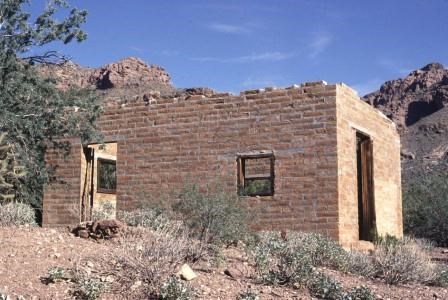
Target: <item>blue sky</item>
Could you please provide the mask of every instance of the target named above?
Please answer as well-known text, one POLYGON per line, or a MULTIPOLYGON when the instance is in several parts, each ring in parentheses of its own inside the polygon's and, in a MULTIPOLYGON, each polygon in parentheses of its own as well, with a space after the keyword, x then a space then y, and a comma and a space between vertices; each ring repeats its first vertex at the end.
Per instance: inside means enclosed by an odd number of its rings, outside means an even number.
MULTIPOLYGON (((174 85, 178 87, 206 86, 221 91, 237 92, 244 90, 269 86, 287 86, 306 81, 324 80, 328 82, 344 82, 355 88, 362 94, 378 89, 382 82, 407 75, 410 71, 435 61, 448 65, 448 0, 391 0, 373 1, 265 0, 224 0, 153 1, 145 0, 70 0, 75 7, 88 9, 88 21, 84 28, 88 34, 88 40, 82 43, 67 45, 55 44, 50 46, 70 56, 80 65, 96 67, 129 56, 136 56, 163 67, 171 74, 174 85)), ((32 0, 32 11, 37 12, 45 1, 32 0)))

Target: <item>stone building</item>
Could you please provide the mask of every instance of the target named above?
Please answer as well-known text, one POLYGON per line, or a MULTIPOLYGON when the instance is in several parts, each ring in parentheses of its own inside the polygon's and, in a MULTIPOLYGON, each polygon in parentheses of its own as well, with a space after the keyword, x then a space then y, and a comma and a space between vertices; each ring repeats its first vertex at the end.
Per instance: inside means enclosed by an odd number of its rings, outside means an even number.
POLYGON ((177 97, 161 97, 146 95, 127 103, 118 101, 108 102, 98 124, 104 136, 104 145, 81 146, 79 139, 73 138, 70 155, 66 156, 54 149, 47 152, 47 163, 55 167, 58 180, 46 186, 43 204, 43 226, 62 226, 89 219, 92 211, 103 201, 107 201, 119 210, 133 210, 146 195, 156 196, 182 186, 186 182, 203 184, 217 180, 229 191, 247 199, 253 208, 261 208, 256 227, 262 229, 314 231, 325 234, 347 246, 357 246, 370 239, 372 232, 402 236, 401 178, 400 161, 400 140, 394 123, 377 110, 360 100, 356 92, 344 84, 327 84, 323 82, 310 82, 284 89, 268 89, 243 92, 237 96, 229 94, 187 95, 177 97))

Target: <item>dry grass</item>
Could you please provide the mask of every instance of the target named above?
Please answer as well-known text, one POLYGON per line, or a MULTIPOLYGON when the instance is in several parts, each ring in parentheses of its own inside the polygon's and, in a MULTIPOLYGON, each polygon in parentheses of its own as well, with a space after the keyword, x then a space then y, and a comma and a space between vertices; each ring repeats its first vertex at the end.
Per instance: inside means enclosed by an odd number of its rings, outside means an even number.
POLYGON ((161 286, 169 277, 177 272, 183 263, 192 263, 202 251, 199 243, 191 239, 182 224, 174 222, 169 226, 165 226, 157 230, 152 230, 145 228, 129 228, 126 234, 118 240, 113 256, 117 263, 117 276, 121 287, 125 290, 129 290, 137 289, 146 296, 152 296, 158 293, 161 286), (136 283, 142 284, 136 289, 136 283))
POLYGON ((16 226, 25 225, 36 226, 35 215, 35 211, 30 205, 22 203, 16 202, 12 202, 4 204, 0 204, 0 227, 5 226, 16 226))
POLYGON ((384 279, 386 283, 391 284, 407 283, 411 282, 428 283, 433 281, 437 276, 437 265, 431 262, 431 258, 424 246, 414 240, 406 238, 401 241, 395 242, 394 243, 382 242, 377 245, 374 254, 374 263, 378 273, 384 279))

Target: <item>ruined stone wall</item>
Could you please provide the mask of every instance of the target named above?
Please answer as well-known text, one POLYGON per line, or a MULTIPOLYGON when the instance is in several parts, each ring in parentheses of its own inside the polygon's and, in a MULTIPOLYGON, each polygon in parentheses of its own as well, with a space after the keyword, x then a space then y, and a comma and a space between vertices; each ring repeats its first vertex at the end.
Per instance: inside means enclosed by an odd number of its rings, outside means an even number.
MULTIPOLYGON (((246 197, 258 215, 257 228, 298 230, 320 232, 348 244, 358 241, 358 213, 356 173, 356 128, 373 139, 376 220, 379 233, 402 235, 399 137, 392 122, 358 98, 354 91, 343 85, 329 85, 319 82, 302 84, 288 89, 244 92, 237 96, 226 94, 215 94, 209 97, 196 95, 173 98, 143 96, 130 102, 108 102, 99 124, 107 142, 117 142, 117 210, 130 210, 137 207, 141 202, 163 199, 162 195, 183 187, 187 183, 205 184, 219 182, 231 193, 237 193, 237 156, 255 151, 273 152, 275 158, 275 191, 273 196, 246 197)), ((68 223, 67 203, 71 200, 79 203, 80 187, 72 189, 67 194, 58 185, 47 187, 44 202, 44 225, 61 225, 68 223)), ((75 185, 79 183, 81 164, 79 143, 73 151, 68 163, 59 170, 61 178, 68 177, 75 185)), ((51 151, 46 157, 50 164, 63 162, 51 151)))
POLYGON ((262 209, 258 226, 268 229, 287 229, 317 231, 337 237, 337 208, 336 127, 336 86, 325 86, 320 83, 299 88, 258 92, 247 92, 238 97, 220 93, 209 98, 201 96, 192 96, 187 99, 153 99, 146 103, 139 101, 108 108, 99 124, 108 140, 118 140, 118 153, 117 164, 118 176, 117 203, 118 209, 132 209, 149 194, 155 197, 161 192, 170 192, 188 182, 205 184, 209 182, 218 181, 232 193, 237 193, 237 157, 239 153, 265 150, 275 152, 275 195, 250 198, 254 206, 262 209))
POLYGON ((47 151, 47 159, 50 164, 55 170, 54 177, 52 183, 46 186, 44 190, 43 209, 43 226, 67 226, 79 222, 79 206, 80 190, 82 182, 81 176, 82 150, 80 139, 70 139, 72 146, 67 156, 63 151, 50 148, 47 151))
POLYGON ((339 208, 340 220, 339 228, 341 242, 347 245, 359 238, 358 212, 357 176, 356 153, 356 130, 370 136, 373 144, 373 167, 376 222, 378 233, 383 235, 388 233, 399 237, 403 235, 401 196, 400 139, 394 123, 384 116, 381 112, 364 102, 360 100, 356 92, 346 85, 337 85, 337 125, 338 179, 339 208))
POLYGON ((308 83, 290 89, 244 92, 239 97, 226 94, 216 94, 208 98, 198 95, 181 98, 138 99, 128 103, 109 103, 99 123, 106 142, 116 141, 118 145, 117 162, 117 209, 132 209, 147 198, 157 198, 162 193, 167 193, 188 183, 220 182, 231 193, 237 193, 237 155, 251 151, 272 151, 275 156, 275 192, 273 196, 250 197, 251 207, 262 208, 257 224, 259 228, 316 231, 338 238, 338 231, 336 133, 336 86, 319 83, 308 83))

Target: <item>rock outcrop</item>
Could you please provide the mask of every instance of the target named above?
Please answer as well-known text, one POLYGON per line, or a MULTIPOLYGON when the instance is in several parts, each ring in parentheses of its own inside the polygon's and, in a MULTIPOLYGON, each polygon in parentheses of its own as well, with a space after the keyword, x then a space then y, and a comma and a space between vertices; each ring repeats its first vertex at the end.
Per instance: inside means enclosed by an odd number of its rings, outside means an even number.
POLYGON ((448 170, 448 70, 438 63, 431 63, 420 69, 412 72, 404 78, 385 82, 378 91, 365 96, 363 99, 380 110, 396 122, 401 136, 402 150, 402 174, 405 182, 414 181, 434 170, 448 170))
POLYGON ((149 65, 139 58, 129 57, 119 61, 96 68, 88 68, 80 66, 72 62, 68 62, 60 66, 45 66, 41 68, 42 72, 57 79, 59 87, 63 88, 67 88, 74 85, 86 88, 94 88, 104 90, 114 88, 120 88, 135 87, 155 84, 165 86, 171 86, 171 77, 162 67, 155 65, 149 65))
POLYGON ((404 78, 385 82, 378 91, 372 93, 364 96, 365 100, 375 107, 379 109, 396 123, 400 131, 404 131, 408 127, 414 124, 422 118, 432 114, 441 109, 448 103, 448 70, 438 63, 431 63, 420 69, 412 72, 404 78))

